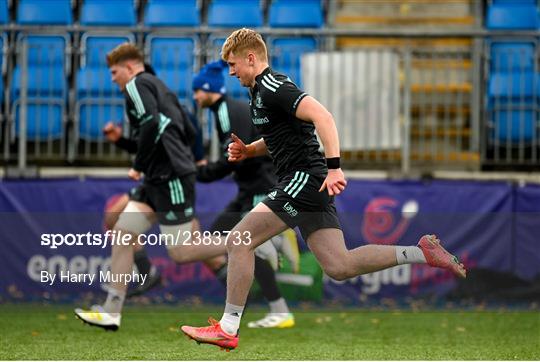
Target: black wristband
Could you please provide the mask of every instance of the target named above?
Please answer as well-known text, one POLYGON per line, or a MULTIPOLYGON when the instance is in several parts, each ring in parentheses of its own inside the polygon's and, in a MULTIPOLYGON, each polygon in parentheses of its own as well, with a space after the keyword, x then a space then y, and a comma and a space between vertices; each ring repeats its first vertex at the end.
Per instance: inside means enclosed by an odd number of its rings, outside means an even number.
POLYGON ((334 157, 332 158, 326 158, 327 168, 330 169, 336 169, 340 168, 340 157, 334 157))

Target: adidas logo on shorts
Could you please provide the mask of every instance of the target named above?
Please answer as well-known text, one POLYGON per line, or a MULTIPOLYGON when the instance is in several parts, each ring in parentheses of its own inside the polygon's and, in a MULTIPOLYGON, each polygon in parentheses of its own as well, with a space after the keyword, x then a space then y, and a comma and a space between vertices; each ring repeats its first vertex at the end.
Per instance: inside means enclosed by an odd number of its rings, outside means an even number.
POLYGON ((275 198, 277 194, 277 190, 274 190, 274 191, 268 194, 268 197, 273 200, 275 200, 275 198))
POLYGON ((175 211, 170 211, 166 214, 165 218, 170 221, 177 220, 177 217, 175 213, 173 212, 175 211))

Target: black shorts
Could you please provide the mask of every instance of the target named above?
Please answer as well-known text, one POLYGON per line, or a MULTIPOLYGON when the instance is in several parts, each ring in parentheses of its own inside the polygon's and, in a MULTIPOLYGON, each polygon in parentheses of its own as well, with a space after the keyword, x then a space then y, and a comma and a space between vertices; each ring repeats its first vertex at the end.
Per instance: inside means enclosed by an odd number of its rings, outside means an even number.
POLYGON ((266 193, 252 193, 240 192, 226 207, 218 216, 211 226, 211 231, 217 231, 222 232, 227 231, 231 231, 234 226, 239 222, 245 214, 249 212, 252 208, 266 197, 266 193))
POLYGON ((318 192, 325 178, 323 175, 314 175, 302 171, 298 171, 281 178, 277 185, 274 186, 263 201, 271 210, 275 213, 291 228, 298 226, 303 238, 307 241, 308 236, 314 231, 325 228, 334 228, 341 229, 334 202, 334 197, 329 196, 327 190, 318 192))
POLYGON ((196 178, 194 174, 184 176, 157 183, 144 182, 130 191, 130 200, 144 203, 150 206, 156 214, 159 224, 164 225, 178 225, 183 224, 192 220, 194 216, 195 194, 195 186, 196 178))

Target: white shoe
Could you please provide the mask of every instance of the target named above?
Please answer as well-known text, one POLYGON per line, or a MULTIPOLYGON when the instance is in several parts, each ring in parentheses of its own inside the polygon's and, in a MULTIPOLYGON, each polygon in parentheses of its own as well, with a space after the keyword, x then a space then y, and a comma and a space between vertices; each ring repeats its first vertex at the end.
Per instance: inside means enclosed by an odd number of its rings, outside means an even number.
POLYGON ((279 253, 284 255, 290 263, 293 273, 299 273, 299 262, 300 258, 297 239, 296 234, 293 229, 288 229, 280 234, 275 236, 271 239, 270 239, 279 253))
POLYGON ((269 262, 274 271, 278 270, 279 266, 279 262, 278 253, 273 243, 267 241, 260 245, 255 249, 255 255, 269 262))
POLYGON ((121 320, 121 313, 110 313, 106 312, 102 306, 98 305, 93 305, 90 310, 84 310, 80 308, 76 308, 75 313, 76 317, 85 323, 94 326, 103 328, 106 330, 110 330, 115 331, 119 328, 121 320))
POLYGON ((248 322, 247 326, 250 328, 290 328, 294 326, 295 322, 294 317, 292 313, 268 313, 265 317, 257 321, 248 322))

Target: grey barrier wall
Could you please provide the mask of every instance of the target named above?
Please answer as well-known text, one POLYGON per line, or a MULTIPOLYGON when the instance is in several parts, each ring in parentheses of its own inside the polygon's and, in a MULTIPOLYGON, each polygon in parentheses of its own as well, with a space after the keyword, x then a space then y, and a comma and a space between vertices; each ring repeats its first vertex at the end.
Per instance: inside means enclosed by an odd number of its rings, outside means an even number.
MULTIPOLYGON (((316 31, 288 29, 280 31, 265 29, 271 65, 318 99, 334 114, 340 135, 342 154, 346 167, 370 169, 394 169, 404 174, 437 169, 477 170, 485 166, 539 166, 540 84, 538 61, 539 47, 537 33, 488 33, 483 31, 451 33, 379 32, 327 29, 316 31), (336 37, 377 37, 382 45, 335 50, 336 37), (466 46, 430 48, 408 40, 444 39, 456 37, 467 39, 466 46), (397 37, 403 39, 402 45, 384 45, 384 40, 397 37)), ((194 73, 206 62, 219 57, 219 49, 229 30, 186 32, 165 30, 158 33, 140 28, 128 28, 107 32, 90 29, 61 28, 38 32, 22 27, 5 30, 2 65, 5 70, 2 118, 2 161, 23 168, 29 164, 86 164, 95 166, 126 165, 130 157, 103 140, 101 130, 108 120, 122 124, 127 134, 122 94, 112 82, 105 61, 105 54, 122 41, 137 42, 158 75, 175 92, 182 103, 193 111, 191 81, 194 73)), ((247 91, 239 86, 238 81, 225 75, 229 94, 249 101, 247 91)), ((209 112, 198 112, 206 140, 209 144, 213 139, 209 112)))

